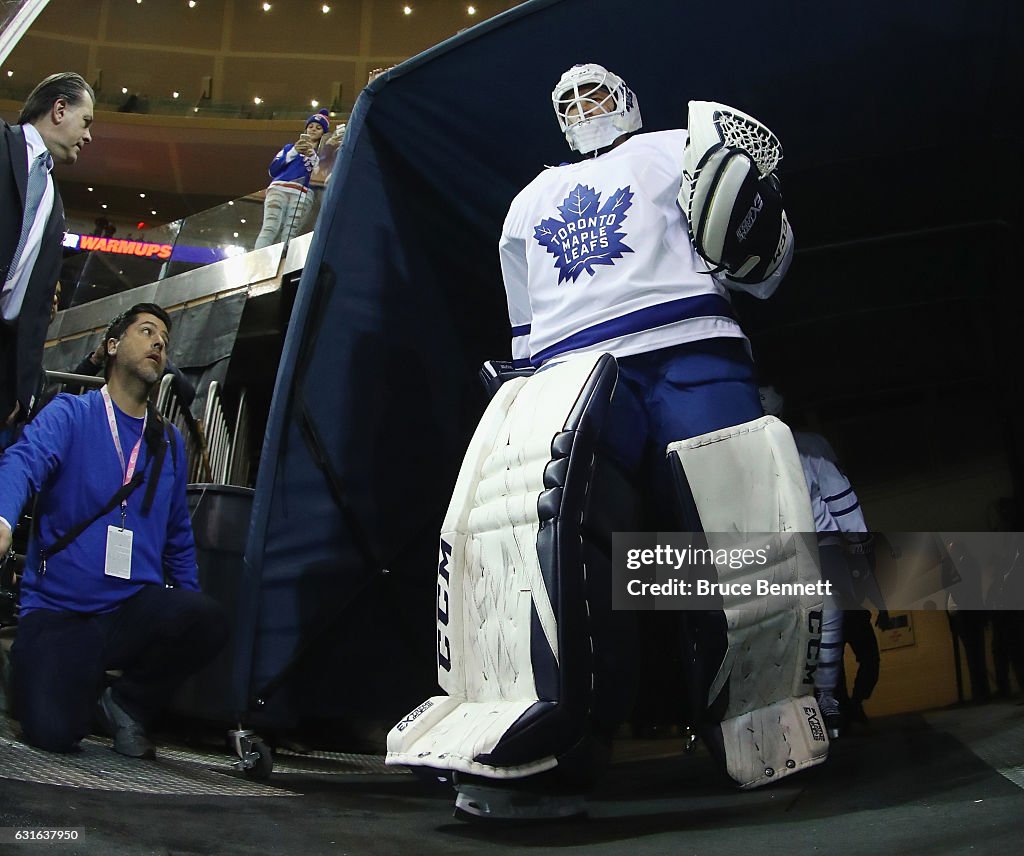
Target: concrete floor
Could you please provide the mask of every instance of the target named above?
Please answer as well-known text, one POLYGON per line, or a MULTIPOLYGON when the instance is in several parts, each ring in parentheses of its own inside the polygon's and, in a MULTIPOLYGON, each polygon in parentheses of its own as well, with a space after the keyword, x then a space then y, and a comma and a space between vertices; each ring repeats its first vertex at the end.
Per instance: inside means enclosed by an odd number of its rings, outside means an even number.
POLYGON ((844 854, 1004 854, 1016 852, 1024 835, 1024 705, 1004 702, 881 719, 835 743, 827 764, 757 791, 738 792, 722 784, 703 750, 681 755, 681 742, 622 740, 616 746, 616 760, 589 801, 587 818, 545 823, 468 823, 452 818, 452 792, 382 764, 379 756, 279 753, 271 780, 258 784, 231 770, 230 757, 216 748, 196 749, 163 739, 156 762, 131 761, 114 754, 100 737, 85 742, 82 754, 51 756, 21 744, 11 721, 0 717, 0 829, 69 827, 82 830, 75 844, 0 844, 0 853, 51 852, 86 854, 415 854, 539 853, 640 854, 813 853, 844 854))

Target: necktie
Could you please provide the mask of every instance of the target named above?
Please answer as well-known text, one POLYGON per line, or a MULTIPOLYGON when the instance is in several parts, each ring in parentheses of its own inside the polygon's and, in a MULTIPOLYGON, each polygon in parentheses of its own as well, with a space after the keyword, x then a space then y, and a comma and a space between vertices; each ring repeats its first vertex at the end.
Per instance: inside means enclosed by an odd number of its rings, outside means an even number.
POLYGON ((47 176, 53 160, 47 150, 34 159, 29 170, 26 189, 25 207, 20 238, 8 269, 8 280, 17 269, 35 219, 43 195, 47 185, 47 176))

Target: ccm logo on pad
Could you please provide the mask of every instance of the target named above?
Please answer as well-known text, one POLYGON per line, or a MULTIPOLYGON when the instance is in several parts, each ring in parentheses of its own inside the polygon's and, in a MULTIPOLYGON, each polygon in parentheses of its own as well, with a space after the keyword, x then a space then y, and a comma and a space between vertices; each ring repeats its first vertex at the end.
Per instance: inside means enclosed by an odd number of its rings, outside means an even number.
POLYGON ((449 613, 449 592, 450 576, 448 568, 451 557, 452 547, 442 539, 440 543, 440 555, 438 568, 437 589, 437 649, 438 665, 446 671, 451 672, 451 647, 448 635, 449 613))

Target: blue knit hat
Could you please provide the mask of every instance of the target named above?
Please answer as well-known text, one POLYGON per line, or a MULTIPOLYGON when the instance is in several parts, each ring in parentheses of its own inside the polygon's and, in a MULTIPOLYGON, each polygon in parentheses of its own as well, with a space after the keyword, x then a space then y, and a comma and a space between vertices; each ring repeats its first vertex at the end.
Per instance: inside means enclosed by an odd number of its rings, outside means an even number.
POLYGON ((326 134, 329 130, 329 114, 327 109, 321 109, 315 114, 311 116, 306 120, 305 127, 312 123, 318 123, 326 134))

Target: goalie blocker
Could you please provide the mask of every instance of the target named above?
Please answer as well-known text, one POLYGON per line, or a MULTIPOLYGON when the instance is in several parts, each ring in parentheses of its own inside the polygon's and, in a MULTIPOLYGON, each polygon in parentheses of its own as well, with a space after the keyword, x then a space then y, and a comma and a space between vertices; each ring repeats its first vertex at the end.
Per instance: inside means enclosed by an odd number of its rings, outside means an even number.
POLYGON ((726 286, 748 291, 761 298, 770 296, 788 269, 793 250, 793 237, 782 203, 781 187, 775 171, 782 158, 782 147, 775 135, 757 120, 733 108, 713 102, 691 101, 689 105, 688 131, 689 137, 683 159, 683 177, 678 201, 687 217, 691 239, 698 254, 718 272, 724 271, 726 286))

